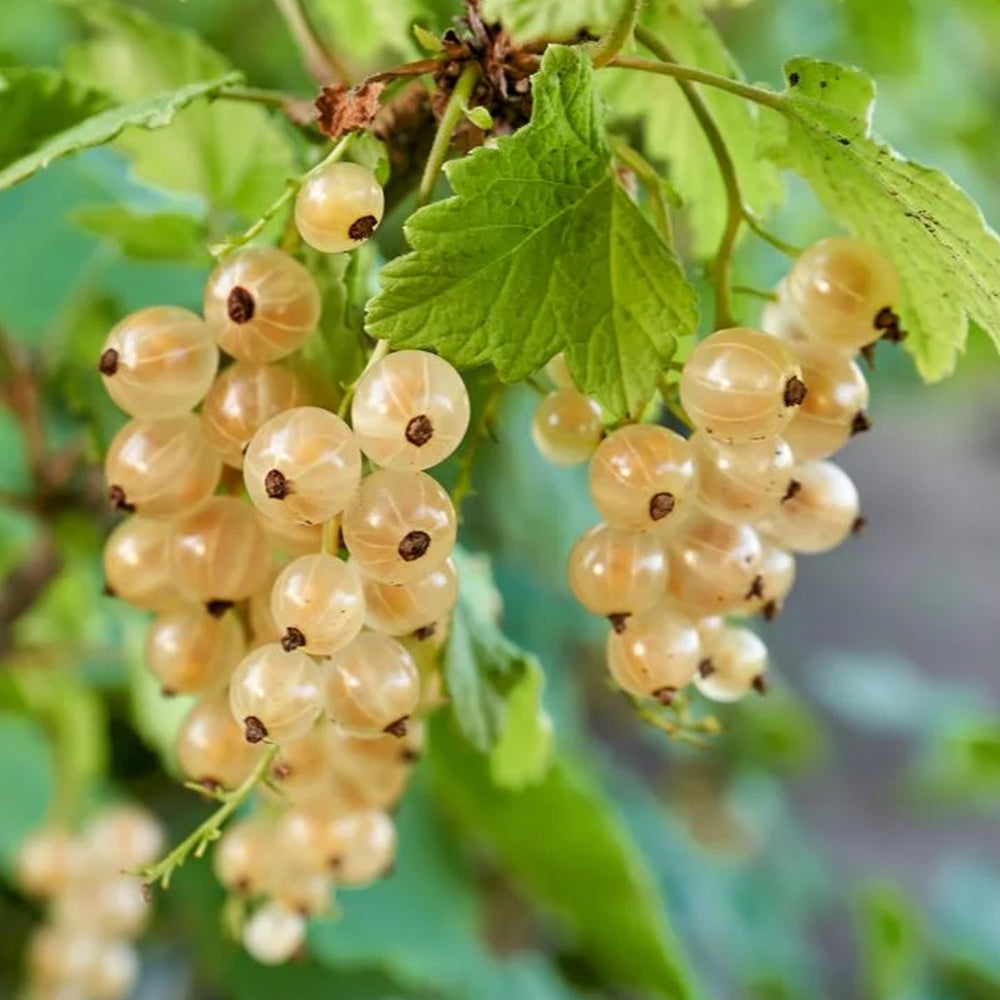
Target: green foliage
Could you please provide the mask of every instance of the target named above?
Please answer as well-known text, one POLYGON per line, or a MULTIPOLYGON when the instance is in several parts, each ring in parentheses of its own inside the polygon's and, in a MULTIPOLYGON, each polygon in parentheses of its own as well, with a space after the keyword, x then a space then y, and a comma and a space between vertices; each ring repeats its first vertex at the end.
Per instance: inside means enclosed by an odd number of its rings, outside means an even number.
POLYGON ((211 261, 205 246, 205 228, 202 222, 191 215, 178 212, 137 212, 124 204, 84 206, 73 213, 73 221, 83 229, 114 244, 123 255, 140 260, 166 260, 204 265, 211 261))
POLYGON ((3 791, 3 817, 0 823, 0 870, 9 875, 20 842, 24 835, 42 823, 53 793, 54 777, 52 756, 44 732, 34 720, 27 716, 0 710, 0 787, 3 791))
POLYGON ((454 714, 465 736, 481 752, 490 754, 491 774, 496 785, 516 789, 542 778, 550 760, 551 724, 542 706, 543 673, 536 659, 510 642, 497 626, 501 599, 491 579, 487 557, 474 557, 457 550, 454 557, 463 586, 452 619, 444 663, 444 675, 454 714))
POLYGON ((586 28, 595 33, 610 23, 620 7, 620 0, 485 0, 483 7, 486 18, 500 20, 518 41, 542 38, 558 40, 568 40, 579 31, 586 28))
POLYGON ((1000 345, 1000 242, 970 198, 944 174, 905 159, 870 136, 874 85, 860 70, 815 60, 795 59, 784 67, 789 84, 779 104, 788 126, 777 157, 805 177, 828 212, 857 235, 883 250, 898 267, 902 285, 901 315, 909 335, 907 346, 926 380, 949 375, 965 342, 968 319, 973 319, 1000 345))
MULTIPOLYGON (((671 184, 683 200, 685 226, 690 228, 692 255, 705 260, 716 252, 726 219, 726 192, 716 159, 702 129, 675 80, 622 70, 611 70, 601 75, 602 91, 612 103, 615 114, 641 122, 644 152, 654 160, 668 165, 671 184), (656 114, 648 114, 654 105, 656 114)), ((744 202, 760 214, 782 200, 783 192, 779 172, 763 154, 759 109, 749 102, 733 100, 731 96, 709 87, 699 91, 721 134, 735 166, 744 202)), ((741 79, 741 71, 698 0, 673 0, 669 3, 650 3, 640 13, 640 23, 666 42, 676 61, 731 78, 741 79)))
POLYGON ((918 996, 923 971, 924 949, 918 915, 913 905, 898 887, 888 882, 867 884, 858 895, 855 906, 855 920, 858 944, 862 954, 862 994, 871 1000, 902 1000, 918 996))
POLYGON ((57 71, 49 69, 14 67, 0 70, 0 112, 4 125, 0 138, 0 167, 6 167, 32 152, 52 137, 68 130, 95 114, 106 109, 109 103, 104 95, 76 84, 57 71))
MULTIPOLYGON (((118 144, 132 161, 136 175, 151 184, 203 197, 214 213, 230 213, 250 219, 260 214, 295 169, 290 139, 273 118, 257 106, 224 102, 201 102, 187 110, 168 134, 124 134, 118 144)), ((184 88, 192 81, 225 77, 225 82, 234 82, 229 63, 194 34, 156 22, 136 8, 102 0, 73 7, 92 30, 91 38, 74 46, 66 56, 70 75, 123 101, 137 101, 163 91, 184 88)))
MULTIPOLYGON (((24 180, 62 157, 109 142, 130 127, 151 130, 160 129, 170 124, 179 111, 200 97, 215 93, 239 77, 231 73, 196 82, 190 82, 182 86, 116 106, 81 119, 62 131, 45 132, 45 139, 30 152, 0 170, 0 190, 24 180)), ((71 103, 58 105, 58 113, 53 112, 53 120, 59 122, 71 119, 75 110, 96 105, 79 103, 80 90, 67 85, 58 92, 71 103)), ((122 140, 124 144, 142 144, 142 140, 126 132, 122 140)), ((29 143, 41 138, 41 130, 37 127, 25 137, 29 143)), ((38 77, 29 77, 32 86, 36 85, 38 77)), ((9 143, 7 148, 15 148, 15 143, 9 143)), ((161 141, 151 136, 153 143, 161 141)))
POLYGON ((581 390, 598 399, 611 419, 640 413, 652 395, 658 373, 672 357, 679 339, 692 334, 696 321, 694 295, 669 247, 648 223, 613 176, 595 97, 589 60, 577 50, 555 46, 547 50, 535 81, 533 123, 515 134, 450 165, 448 176, 457 195, 416 212, 404 227, 413 252, 388 263, 381 272, 382 290, 369 304, 368 332, 399 347, 432 347, 461 367, 491 361, 504 381, 517 381, 540 369, 553 354, 565 349, 569 368, 581 390))
POLYGON ((468 753, 460 736, 446 718, 438 718, 433 725, 431 765, 438 795, 455 820, 488 848, 493 858, 527 895, 556 919, 557 924, 586 962, 607 978, 633 985, 656 995, 681 1000, 694 996, 684 955, 672 932, 638 851, 591 775, 563 760, 557 760, 540 783, 518 792, 495 787, 483 758, 468 753))

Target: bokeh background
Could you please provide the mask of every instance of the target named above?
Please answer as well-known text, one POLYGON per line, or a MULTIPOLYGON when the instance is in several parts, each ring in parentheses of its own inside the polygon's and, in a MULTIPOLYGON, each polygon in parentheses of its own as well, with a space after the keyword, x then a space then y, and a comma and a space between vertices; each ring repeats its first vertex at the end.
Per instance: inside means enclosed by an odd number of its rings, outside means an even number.
MULTIPOLYGON (((765 1000, 995 1000, 1000 997, 1000 523, 1000 367, 984 335, 975 330, 953 379, 924 387, 901 352, 882 351, 872 376, 874 429, 846 449, 842 463, 860 487, 869 530, 830 555, 801 559, 797 586, 781 618, 765 627, 777 682, 770 696, 719 713, 726 731, 708 751, 681 747, 640 726, 601 677, 601 627, 577 608, 565 588, 563 563, 574 537, 596 520, 581 471, 549 467, 530 446, 531 391, 508 393, 495 445, 485 445, 464 530, 467 546, 490 551, 505 601, 505 628, 543 661, 559 750, 634 849, 638 875, 654 891, 704 997, 765 1000)), ((557 800, 538 797, 534 823, 519 825, 499 851, 478 823, 458 820, 437 780, 422 773, 402 809, 400 866, 386 884, 343 898, 343 920, 316 928, 311 961, 265 973, 225 942, 218 923, 220 896, 204 866, 186 868, 159 905, 137 998, 551 999, 636 996, 600 975, 560 920, 538 907, 505 863, 505 851, 557 855, 579 816, 559 814, 557 800)), ((177 786, 160 763, 180 709, 160 699, 141 671, 142 619, 101 595, 100 544, 109 523, 90 509, 83 480, 78 508, 22 509, 32 483, 17 422, 0 408, 0 573, 8 573, 38 549, 43 521, 55 536, 64 568, 0 644, 0 994, 14 996, 25 935, 38 915, 7 879, 16 842, 46 813, 56 766, 74 768, 93 802, 124 792, 150 804, 176 834, 196 823, 205 807, 177 786), (29 674, 31 682, 12 685, 4 665, 29 674)), ((1000 224, 1000 2, 993 0, 757 0, 711 11, 750 78, 779 85, 782 59, 804 53, 857 63, 879 79, 876 131, 909 156, 949 171, 1000 224)), ((200 214, 198 202, 135 183, 121 154, 102 150, 73 157, 0 197, 0 327, 35 352, 45 372, 51 445, 99 438, 121 418, 95 403, 94 349, 115 317, 143 305, 168 302, 197 307, 208 259, 140 259, 86 231, 85 213, 105 204, 200 214)), ((309 96, 312 88, 271 4, 262 0, 152 0, 134 5, 197 31, 258 84, 309 96)), ((0 0, 0 65, 54 65, 80 31, 70 8, 37 0, 0 0)), ((344 58, 357 69, 399 61, 391 50, 411 12, 406 1, 316 0, 317 14, 332 31, 351 31, 344 58)), ((772 228, 800 246, 831 228, 804 189, 795 185, 772 228)), ((576 916, 598 932, 609 886, 594 882, 585 850, 573 870, 576 916)), ((746 242, 737 259, 740 283, 771 287, 786 263, 759 243, 746 242)), ((754 319, 758 303, 740 301, 743 317, 754 319)))

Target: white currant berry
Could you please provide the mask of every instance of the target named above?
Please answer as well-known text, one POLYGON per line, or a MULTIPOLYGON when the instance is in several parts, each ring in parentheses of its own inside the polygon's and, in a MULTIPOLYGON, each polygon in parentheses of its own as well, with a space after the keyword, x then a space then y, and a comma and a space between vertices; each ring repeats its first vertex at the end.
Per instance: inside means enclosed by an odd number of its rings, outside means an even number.
POLYGON ((252 958, 265 965, 283 964, 295 956, 305 943, 306 917, 278 901, 272 900, 258 907, 246 922, 242 932, 242 944, 252 958))
POLYGON ((381 633, 365 632, 330 657, 323 665, 325 681, 325 709, 328 717, 347 731, 362 736, 376 736, 384 732, 399 736, 405 735, 408 720, 420 702, 420 674, 411 655, 398 641, 381 633))
POLYGON ((762 556, 762 543, 757 533, 749 526, 728 524, 699 511, 688 518, 668 544, 671 571, 669 588, 679 605, 693 615, 722 614, 739 609, 755 587, 762 556))
POLYGON ((795 262, 787 279, 787 299, 811 338, 851 352, 880 338, 884 332, 898 322, 893 312, 899 297, 899 280, 894 266, 881 252, 859 240, 848 237, 838 236, 821 240, 807 249, 795 262))
POLYGON ((397 847, 397 836, 395 824, 389 814, 379 810, 369 810, 344 817, 337 821, 342 849, 335 876, 338 884, 345 887, 360 888, 370 884, 387 873, 391 868, 395 859, 397 847))
POLYGON ((208 693, 224 689, 232 671, 245 652, 245 642, 240 624, 234 613, 212 614, 197 605, 160 615, 148 629, 145 650, 145 665, 168 695, 208 693))
POLYGON ((557 389, 575 389, 575 384, 569 370, 565 354, 561 352, 552 357, 547 363, 544 369, 546 375, 557 389))
POLYGON ((178 765, 187 778, 209 789, 231 789, 237 787, 251 772, 259 759, 259 748, 247 743, 242 729, 235 721, 230 710, 228 696, 222 692, 203 697, 194 704, 184 718, 175 738, 175 749, 178 765))
POLYGON ((134 420, 124 426, 113 438, 105 459, 105 474, 111 505, 116 508, 154 518, 175 517, 195 508, 211 496, 217 486, 221 471, 221 461, 202 436, 199 419, 191 414, 163 420, 134 420))
POLYGON ((746 328, 733 328, 717 331, 698 343, 685 364, 680 383, 681 403, 696 429, 703 431, 722 443, 736 444, 769 438, 780 434, 791 419, 807 393, 800 366, 789 345, 770 335, 746 328))
POLYGON ((245 451, 254 434, 265 422, 288 409, 307 404, 307 392, 301 380, 295 373, 280 365, 237 362, 221 373, 206 396, 201 411, 202 430, 206 440, 227 465, 242 470, 245 451))
POLYGON ((298 193, 295 205, 295 222, 302 239, 317 250, 328 253, 340 253, 355 249, 371 236, 381 220, 384 209, 384 193, 373 172, 362 165, 346 162, 336 162, 316 168, 307 176, 298 193))
POLYGON ((319 524, 340 514, 361 479, 361 456, 354 435, 344 421, 334 414, 316 407, 296 407, 274 417, 259 428, 248 446, 244 460, 244 478, 251 500, 270 519, 287 523, 319 524))
POLYGON ((298 650, 286 651, 278 644, 268 644, 251 651, 236 668, 231 677, 229 695, 232 714, 241 726, 248 742, 255 743, 265 740, 279 744, 302 737, 309 731, 322 709, 322 677, 318 666, 309 656, 298 650))
POLYGON ((52 913, 56 922, 65 926, 93 932, 106 939, 113 938, 133 939, 141 935, 149 921, 152 908, 144 893, 142 879, 136 875, 100 872, 89 878, 81 879, 55 900, 52 913))
POLYGON ((298 349, 316 328, 320 318, 321 300, 319 289, 308 269, 282 250, 268 247, 251 247, 233 253, 215 269, 209 278, 204 295, 204 312, 206 320, 221 348, 228 354, 241 361, 264 363, 274 361, 298 349))
POLYGON ((114 528, 106 543, 103 552, 103 564, 107 590, 111 594, 124 600, 136 607, 157 611, 167 611, 185 603, 185 596, 177 586, 173 577, 170 554, 173 529, 171 523, 132 516, 114 528))
POLYGON ((453 561, 449 558, 429 573, 407 583, 399 584, 383 583, 362 575, 362 581, 365 609, 365 623, 370 629, 392 636, 403 636, 431 626, 450 612, 457 600, 459 581, 453 561))
POLYGON ((269 570, 269 561, 266 555, 267 541, 250 504, 232 497, 214 497, 176 523, 172 544, 172 563, 178 584, 187 592, 206 603, 239 601, 248 597, 264 582, 269 570))
POLYGON ((281 642, 285 649, 301 648, 312 655, 326 655, 344 647, 358 635, 364 623, 365 607, 361 581, 353 565, 331 555, 318 553, 301 556, 290 563, 280 572, 273 586, 270 607, 272 616, 281 634, 281 642))
POLYGON ((162 825, 146 810, 134 805, 124 804, 106 807, 87 824, 83 834, 92 864, 98 868, 117 872, 139 869, 154 862, 163 850, 165 843, 162 825))
POLYGON ((868 385, 860 368, 851 358, 836 348, 817 341, 794 345, 809 392, 792 421, 784 431, 784 437, 798 461, 827 457, 842 447, 852 435, 868 430, 871 425, 866 413, 869 397, 868 385))
POLYGON ((302 737, 283 744, 271 768, 270 779, 285 800, 292 803, 308 800, 321 793, 330 781, 331 768, 330 761, 331 744, 327 732, 327 725, 322 719, 302 737))
POLYGON ((727 627, 708 656, 704 659, 694 679, 695 685, 702 694, 713 701, 730 702, 741 699, 753 689, 763 694, 767 688, 766 673, 768 658, 766 646, 755 633, 745 628, 727 627))
POLYGON ((786 598, 793 587, 796 575, 796 566, 795 557, 784 549, 772 543, 766 538, 762 538, 762 555, 755 584, 751 589, 749 599, 735 613, 742 615, 762 614, 767 620, 771 620, 781 612, 786 598))
POLYGON ((678 522, 694 481, 694 466, 688 442, 670 430, 656 425, 638 424, 623 426, 605 438, 595 452, 589 467, 589 483, 591 495, 600 514, 610 525, 633 531, 649 530, 660 531, 669 530, 678 522))
POLYGON ((695 498, 700 508, 713 517, 731 524, 754 523, 766 517, 776 509, 787 490, 795 460, 791 449, 783 438, 773 438, 736 445, 722 445, 704 433, 698 432, 691 437, 691 446, 695 457, 696 475, 695 498))
POLYGON ((351 424, 362 450, 374 464, 389 468, 423 470, 438 464, 451 455, 461 442, 468 428, 470 411, 468 391, 456 369, 442 358, 424 351, 406 350, 392 353, 371 366, 359 380, 352 403, 351 424))
POLYGON ((322 543, 322 524, 305 524, 294 521, 276 519, 269 516, 255 505, 257 519, 271 549, 286 556, 293 556, 309 554, 319 550, 322 543))
POLYGON ((363 479, 360 488, 344 510, 342 525, 344 542, 359 571, 383 583, 406 583, 425 575, 440 566, 451 554, 456 538, 456 513, 448 493, 432 478, 423 472, 380 469, 363 479))
POLYGON ((779 545, 793 552, 808 553, 825 552, 837 546, 853 531, 860 530, 863 524, 859 517, 859 499, 857 490, 850 478, 839 467, 828 461, 814 461, 798 464, 793 471, 792 486, 787 497, 764 526, 767 533, 779 545))
POLYGON ((24 839, 15 858, 15 875, 17 884, 24 893, 32 896, 51 897, 64 892, 84 868, 84 852, 81 842, 68 830, 59 826, 46 826, 29 832, 24 839))
POLYGON ((610 525, 602 524, 586 532, 575 544, 570 554, 568 566, 569 585, 576 599, 591 613, 609 617, 616 626, 630 615, 643 610, 660 600, 666 589, 668 572, 666 552, 662 540, 652 533, 627 531, 610 525))
POLYGON ((701 658, 699 634, 694 622, 666 601, 661 602, 630 618, 623 630, 610 629, 606 649, 608 667, 612 677, 623 690, 637 697, 650 697, 669 705, 679 690, 692 680, 701 658))
POLYGON ((532 426, 532 436, 535 444, 541 454, 550 461, 561 466, 571 466, 588 460, 600 442, 603 432, 600 408, 596 402, 573 388, 559 388, 542 399, 535 411, 532 426))
POLYGON ((250 896, 262 894, 272 884, 271 871, 274 861, 275 830, 273 825, 258 815, 229 824, 224 830, 214 849, 212 859, 214 873, 223 887, 232 892, 250 896))
POLYGON ((105 387, 114 402, 133 417, 159 419, 180 416, 188 412, 203 399, 214 379, 219 360, 218 352, 209 329, 199 316, 185 309, 173 307, 153 307, 141 310, 123 319, 112 329, 104 343, 98 366, 105 387))

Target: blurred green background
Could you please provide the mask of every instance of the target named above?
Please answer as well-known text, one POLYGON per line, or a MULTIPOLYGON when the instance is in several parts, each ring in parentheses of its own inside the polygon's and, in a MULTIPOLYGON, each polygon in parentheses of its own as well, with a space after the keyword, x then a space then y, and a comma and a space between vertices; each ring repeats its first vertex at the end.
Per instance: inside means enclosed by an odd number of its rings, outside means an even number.
MULTIPOLYGON (((343 919, 314 926, 309 962, 262 971, 223 938, 218 917, 221 896, 204 864, 185 866, 170 893, 160 896, 137 997, 530 1000, 660 995, 673 959, 690 969, 696 997, 766 1000, 993 1000, 1000 997, 1000 520, 1000 399, 993 351, 975 330, 957 375, 940 386, 922 386, 905 355, 882 354, 872 378, 874 431, 848 447, 842 462, 860 487, 869 530, 827 557, 804 557, 784 616, 766 628, 778 682, 770 696, 719 713, 726 732, 710 750, 688 750, 644 729, 602 680, 601 624, 587 618, 567 593, 562 566, 574 537, 596 520, 580 470, 554 470, 529 444, 530 391, 508 392, 496 444, 485 446, 464 528, 466 545, 492 553, 509 635, 542 659, 559 752, 555 774, 523 795, 490 790, 472 750, 442 729, 400 812, 401 854, 396 874, 372 889, 343 896, 343 919)), ((123 792, 144 800, 180 835, 206 808, 165 773, 160 759, 182 706, 162 700, 141 671, 143 618, 101 595, 100 546, 109 522, 90 501, 92 478, 73 480, 73 494, 42 511, 25 509, 32 479, 16 421, 0 408, 0 573, 10 573, 40 548, 44 521, 55 538, 63 568, 0 644, 8 671, 0 664, 0 996, 15 995, 21 947, 37 913, 7 879, 17 841, 46 814, 56 766, 70 769, 88 802, 123 792)), ((202 200, 135 181, 121 152, 104 149, 69 158, 0 197, 0 327, 39 358, 50 447, 58 449, 87 429, 90 455, 122 419, 102 397, 91 364, 113 319, 141 305, 169 302, 196 308, 208 263, 189 236, 212 224, 202 200), (142 247, 93 234, 101 205, 177 215, 177 246, 142 247)), ((759 0, 711 12, 750 78, 778 85, 782 60, 803 53, 860 64, 879 79, 877 130, 899 150, 947 171, 1000 223, 1000 0, 759 0)), ((311 97, 312 86, 272 4, 263 0, 154 0, 134 4, 166 22, 191 27, 257 84, 311 97)), ((353 72, 408 58, 408 23, 448 24, 445 0, 316 0, 315 11, 353 72)), ((0 0, 0 65, 57 66, 82 31, 72 7, 35 0, 0 0)), ((804 189, 796 186, 771 228, 800 246, 830 229, 804 189)), ((748 241, 737 258, 740 283, 769 287, 781 276, 784 260, 748 241)), ((750 298, 737 303, 751 320, 759 306, 750 298)))

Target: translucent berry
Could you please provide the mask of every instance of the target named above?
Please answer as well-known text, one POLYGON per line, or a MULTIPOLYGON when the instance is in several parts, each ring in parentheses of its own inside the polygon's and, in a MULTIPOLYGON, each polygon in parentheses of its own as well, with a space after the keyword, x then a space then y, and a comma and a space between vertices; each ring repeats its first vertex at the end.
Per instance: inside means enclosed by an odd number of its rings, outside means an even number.
POLYGON ((175 738, 175 747, 178 764, 187 778, 209 789, 232 789, 239 785, 252 771, 259 757, 259 749, 245 742, 242 729, 235 721, 230 710, 228 698, 223 692, 204 697, 195 703, 184 718, 175 738))
POLYGON ((545 366, 544 372, 557 389, 575 389, 575 384, 569 371, 564 352, 560 352, 552 357, 545 366))
POLYGON ((243 467, 244 453, 252 437, 263 424, 276 415, 307 402, 307 392, 298 376, 282 366, 238 362, 221 373, 206 396, 201 412, 202 428, 206 440, 226 464, 238 469, 243 467))
POLYGON ((244 462, 244 477, 251 500, 270 519, 287 523, 318 524, 340 514, 358 485, 361 474, 360 450, 350 429, 337 415, 316 407, 296 407, 272 418, 257 431, 246 451, 244 462))
POLYGON ((305 941, 306 917, 278 901, 272 900, 258 907, 246 922, 242 931, 242 944, 251 957, 264 965, 277 965, 289 961, 303 946, 305 941))
POLYGON ((132 416, 145 419, 159 419, 181 416, 198 404, 209 390, 218 365, 218 352, 209 329, 199 316, 185 309, 173 307, 151 307, 131 314, 113 328, 104 343, 98 367, 105 387, 114 402, 132 416))
POLYGON ((677 602, 688 612, 700 616, 711 614, 724 614, 738 609, 747 598, 758 576, 762 555, 762 544, 756 532, 749 526, 728 524, 701 512, 695 512, 668 543, 671 573, 669 587, 677 602))
POLYGON ((470 413, 468 392, 458 372, 444 359, 424 351, 405 350, 390 354, 371 366, 358 383, 352 403, 352 426, 362 451, 377 465, 397 469, 425 469, 440 463, 458 447, 468 428, 470 413))
POLYGON ((767 303, 761 314, 760 329, 765 332, 796 346, 808 340, 808 335, 794 309, 787 301, 787 282, 782 279, 775 288, 777 301, 767 303))
POLYGON ((263 531, 271 549, 289 556, 305 555, 320 550, 322 539, 322 524, 306 524, 272 518, 255 506, 258 523, 263 531))
POLYGON ((370 237, 381 220, 384 208, 383 191, 374 174, 362 165, 346 162, 336 162, 318 168, 309 174, 300 189, 295 203, 295 222, 302 239, 317 250, 328 253, 340 253, 354 249, 370 237))
POLYGON ((796 260, 787 279, 787 300, 812 339, 819 340, 847 351, 853 351, 878 339, 882 335, 887 317, 899 302, 899 281, 894 267, 881 252, 859 240, 839 236, 824 239, 811 246, 796 260))
POLYGON ((752 690, 766 691, 766 673, 768 658, 766 647, 756 634, 746 628, 728 627, 716 643, 710 655, 703 661, 694 680, 695 685, 704 696, 717 702, 731 702, 741 699, 752 690))
POLYGON ((56 922, 64 926, 88 930, 105 938, 134 938, 139 936, 149 921, 153 909, 144 897, 142 880, 136 875, 99 873, 81 879, 55 900, 52 913, 56 922))
POLYGON ((342 529, 345 545, 362 573, 383 583, 408 583, 431 572, 443 563, 451 553, 456 540, 456 514, 448 493, 432 478, 423 472, 380 469, 363 479, 360 488, 343 512, 342 529))
POLYGON ((214 491, 221 475, 221 461, 203 438, 198 418, 191 414, 157 421, 134 420, 124 426, 112 439, 105 461, 105 472, 111 506, 153 518, 173 517, 184 513, 203 503, 214 491))
POLYGON ((234 717, 243 728, 245 738, 252 744, 265 740, 275 743, 282 743, 302 737, 308 732, 322 709, 322 679, 319 667, 308 655, 297 650, 286 651, 278 644, 268 644, 251 651, 236 668, 230 682, 230 707, 234 717))
POLYGON ((327 716, 348 732, 362 736, 375 736, 385 733, 401 736, 405 734, 408 720, 419 704, 420 680, 415 662, 407 650, 397 640, 379 633, 366 631, 324 663, 325 705, 327 716))
POLYGON ((154 862, 163 850, 165 843, 163 828, 151 814, 138 806, 123 804, 105 808, 90 821, 84 830, 84 839, 87 846, 92 864, 101 869, 117 872, 139 869, 154 862))
POLYGON ((700 508, 717 519, 734 524, 757 522, 774 511, 787 491, 795 459, 788 445, 781 437, 735 445, 724 445, 700 432, 692 436, 691 445, 695 457, 696 475, 695 497, 700 508))
POLYGON ((305 870, 291 866, 276 883, 271 892, 271 900, 305 917, 313 917, 327 913, 332 907, 334 892, 334 880, 328 873, 305 870))
POLYGON ((271 872, 274 862, 274 826, 257 815, 250 818, 234 822, 225 828, 213 852, 213 869, 218 880, 228 891, 249 895, 260 895, 271 885, 271 872))
POLYGON ((835 347, 816 342, 795 345, 809 393, 783 434, 798 461, 827 457, 842 447, 853 434, 868 429, 869 423, 866 412, 869 396, 868 386, 862 371, 851 358, 835 347))
POLYGON ((568 466, 581 463, 589 459, 600 442, 603 432, 600 408, 596 402, 572 388, 560 388, 549 394, 538 404, 533 419, 532 434, 536 447, 545 458, 557 465, 568 466))
POLYGON ((80 979, 79 984, 91 1000, 123 1000, 131 993, 139 974, 139 958, 134 948, 123 940, 105 939, 100 941, 91 962, 80 979))
POLYGON ((117 526, 107 540, 103 554, 103 562, 106 584, 110 593, 137 607, 157 611, 170 610, 185 602, 185 596, 177 586, 173 577, 170 556, 173 530, 171 523, 138 517, 130 517, 117 526))
POLYGON ((798 464, 793 471, 793 489, 766 524, 766 532, 777 544, 794 552, 815 553, 827 551, 837 546, 858 526, 859 508, 859 496, 853 482, 838 466, 826 461, 815 461, 798 464))
POLYGON ((623 690, 637 697, 652 697, 666 704, 672 701, 678 691, 692 680, 701 657, 698 631, 693 621, 666 602, 661 602, 630 618, 622 631, 609 631, 606 653, 609 670, 614 680, 623 690))
POLYGON ((269 571, 266 538, 250 505, 233 497, 214 497, 177 522, 172 544, 172 560, 177 582, 184 590, 203 602, 235 602, 249 597, 263 582, 269 571))
POLYGON ((447 615, 455 604, 458 594, 458 577, 452 559, 446 559, 441 565, 427 574, 407 583, 399 584, 382 583, 368 577, 362 578, 367 627, 391 636, 402 636, 429 626, 447 615))
POLYGON ((224 688, 232 671, 245 652, 245 644, 241 626, 232 611, 217 617, 197 605, 160 615, 151 625, 146 640, 145 663, 166 694, 193 694, 213 692, 224 688))
POLYGON ((761 613, 770 620, 780 613, 785 599, 793 586, 796 574, 796 563, 793 555, 762 537, 762 556, 755 585, 750 589, 748 599, 738 613, 744 615, 761 613))
POLYGON ((587 531, 575 544, 570 554, 568 569, 569 585, 576 599, 591 613, 611 618, 613 624, 619 625, 627 616, 642 611, 662 599, 668 579, 668 564, 663 542, 654 533, 634 532, 603 524, 587 531))
POLYGON ((367 886, 387 873, 391 868, 396 856, 397 838, 395 825, 389 815, 379 810, 369 810, 344 817, 337 821, 342 847, 339 863, 336 868, 336 879, 339 885, 356 888, 367 886))
POLYGON ((81 843, 68 829, 56 826, 46 826, 29 832, 25 837, 15 859, 15 873, 17 884, 25 894, 40 897, 51 897, 64 891, 84 868, 84 854, 81 843))
POLYGON ((694 467, 688 442, 670 430, 656 425, 637 424, 624 426, 611 434, 597 448, 589 467, 590 492, 600 514, 611 525, 633 531, 647 530, 660 531, 669 530, 678 522, 694 481, 694 467))
POLYGON ((330 779, 330 760, 331 744, 328 738, 327 724, 322 720, 301 737, 283 744, 271 769, 270 780, 285 800, 293 803, 308 799, 321 792, 330 779))
POLYGON ((358 635, 364 623, 365 609, 361 581, 354 566, 334 556, 318 553, 299 557, 287 565, 277 577, 271 594, 271 614, 281 633, 281 643, 286 649, 302 648, 305 652, 315 655, 327 655, 347 645, 358 635))
POLYGON ((789 345, 775 337, 751 329, 733 328, 714 333, 697 344, 685 365, 680 382, 680 397, 683 406, 695 427, 723 443, 735 444, 764 439, 780 434, 804 399, 807 391, 799 364, 789 345))
POLYGON ((209 277, 204 296, 204 312, 206 320, 221 348, 228 354, 241 361, 264 363, 274 361, 298 349, 316 328, 320 318, 321 300, 318 286, 308 270, 284 251, 268 247, 251 247, 231 254, 209 277))

